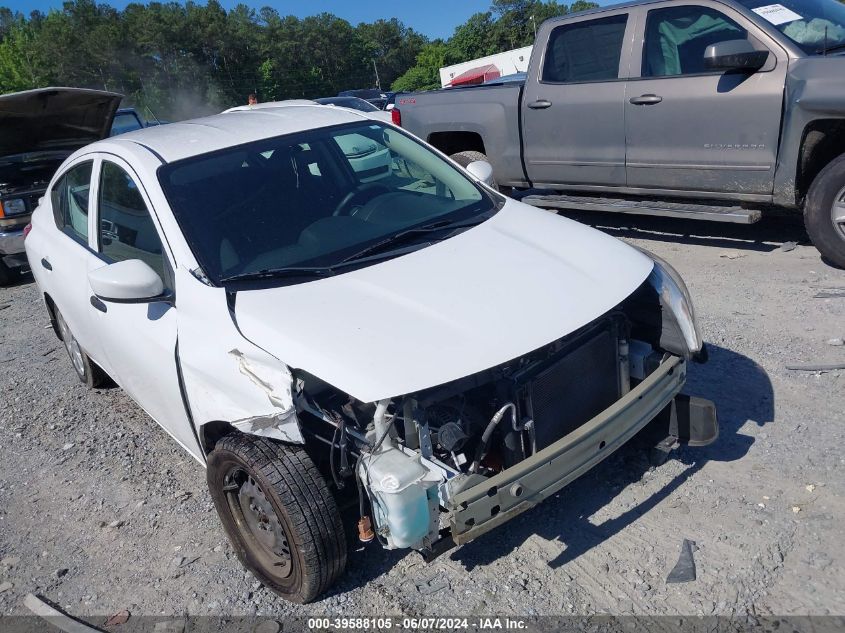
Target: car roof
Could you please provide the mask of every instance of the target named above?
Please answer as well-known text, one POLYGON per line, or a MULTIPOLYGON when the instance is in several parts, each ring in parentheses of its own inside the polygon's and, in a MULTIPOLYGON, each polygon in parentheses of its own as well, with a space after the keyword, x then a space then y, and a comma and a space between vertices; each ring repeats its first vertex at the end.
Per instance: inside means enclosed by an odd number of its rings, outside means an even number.
MULTIPOLYGON (((142 129, 124 134, 109 140, 114 143, 140 145, 155 153, 163 162, 171 162, 262 139, 347 123, 362 122, 373 123, 372 119, 354 111, 340 108, 333 108, 315 104, 289 104, 258 108, 235 109, 216 115, 142 129)), ((86 151, 99 151, 98 143, 86 147, 86 151)))

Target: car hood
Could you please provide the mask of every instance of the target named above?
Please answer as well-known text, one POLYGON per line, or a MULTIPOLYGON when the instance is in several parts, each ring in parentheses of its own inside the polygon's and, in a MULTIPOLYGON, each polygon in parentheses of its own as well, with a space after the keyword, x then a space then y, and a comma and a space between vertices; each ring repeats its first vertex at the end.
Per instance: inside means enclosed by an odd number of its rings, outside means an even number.
POLYGON ((503 209, 487 221, 449 239, 393 259, 333 277, 291 286, 238 292, 234 315, 244 336, 291 367, 304 370, 362 401, 371 402, 433 387, 501 364, 567 335, 616 306, 642 284, 652 270, 653 262, 640 252, 596 230, 510 199, 503 209))
POLYGON ((74 150, 108 136, 114 115, 123 96, 114 93, 76 88, 45 88, 0 95, 0 156, 6 156, 60 149, 74 150))

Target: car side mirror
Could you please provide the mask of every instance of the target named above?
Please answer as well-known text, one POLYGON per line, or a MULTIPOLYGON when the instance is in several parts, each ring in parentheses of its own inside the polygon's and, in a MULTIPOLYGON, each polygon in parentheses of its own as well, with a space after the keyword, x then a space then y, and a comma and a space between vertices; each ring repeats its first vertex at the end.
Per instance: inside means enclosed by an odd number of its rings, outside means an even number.
POLYGON ((147 303, 167 300, 171 297, 165 294, 162 279, 147 263, 137 259, 132 259, 109 264, 88 273, 88 280, 95 295, 101 300, 119 303, 147 303))
POLYGON ((719 42, 707 46, 704 53, 704 69, 709 70, 734 70, 750 72, 755 72, 765 65, 769 56, 769 51, 755 49, 748 39, 738 39, 719 42))
POLYGON ((477 179, 488 185, 493 185, 493 169, 491 164, 485 161, 475 161, 467 164, 466 171, 468 172, 477 179))

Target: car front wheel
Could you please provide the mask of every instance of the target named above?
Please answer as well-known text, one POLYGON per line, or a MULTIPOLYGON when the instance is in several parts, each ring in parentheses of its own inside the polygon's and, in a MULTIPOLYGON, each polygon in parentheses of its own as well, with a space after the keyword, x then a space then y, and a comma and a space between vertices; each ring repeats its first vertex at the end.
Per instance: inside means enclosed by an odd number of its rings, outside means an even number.
POLYGON ((841 268, 845 268, 845 153, 827 165, 815 178, 809 190, 804 207, 805 226, 813 243, 827 261, 841 268))
POLYGON ((286 599, 299 603, 309 603, 329 588, 345 568, 347 552, 344 530, 337 506, 323 478, 302 446, 288 445, 257 436, 234 434, 221 439, 208 457, 207 478, 210 492, 226 533, 242 563, 265 585, 286 599))

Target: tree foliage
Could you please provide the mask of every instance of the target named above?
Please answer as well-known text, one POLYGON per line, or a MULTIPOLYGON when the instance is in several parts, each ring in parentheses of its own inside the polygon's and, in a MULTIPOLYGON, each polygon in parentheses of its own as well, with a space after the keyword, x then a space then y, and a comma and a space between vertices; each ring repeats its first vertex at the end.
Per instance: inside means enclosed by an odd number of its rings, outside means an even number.
POLYGON ((115 91, 126 95, 127 102, 165 118, 182 118, 245 103, 248 94, 255 92, 262 101, 325 96, 347 89, 376 87, 378 78, 385 89, 415 62, 417 54, 429 40, 394 18, 355 25, 328 13, 302 18, 280 15, 274 8, 253 9, 241 4, 226 12, 218 0, 208 0, 207 4, 170 2, 131 3, 122 12, 93 0, 68 0, 60 9, 45 14, 34 10, 27 16, 0 7, 0 93, 53 85, 66 85, 115 91))
POLYGON ((61 9, 24 15, 0 7, 0 94, 56 84, 118 91, 149 117, 151 112, 162 118, 175 119, 219 111, 225 107, 245 103, 248 93, 256 92, 262 101, 334 95, 345 89, 378 87, 411 90, 439 88, 439 67, 531 43, 536 24, 585 4, 580 0, 570 8, 553 0, 494 0, 489 12, 475 14, 447 40, 430 40, 394 18, 354 25, 328 12, 304 18, 280 15, 274 8, 252 9, 242 3, 227 11, 218 0, 174 2, 129 3, 122 11, 92 0, 66 0, 61 9))

